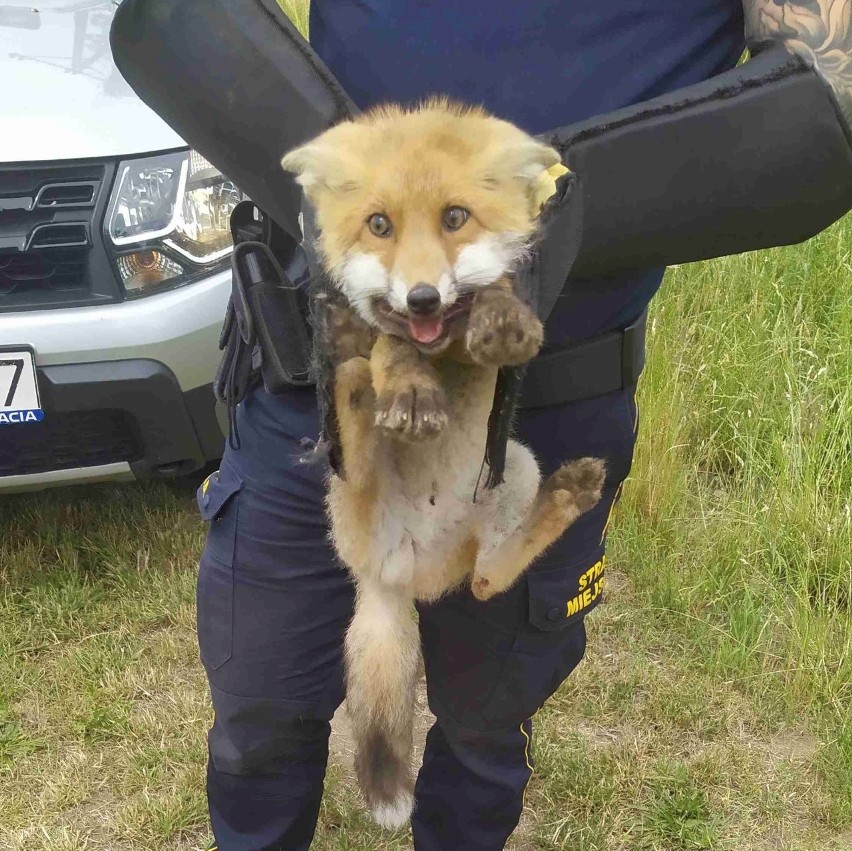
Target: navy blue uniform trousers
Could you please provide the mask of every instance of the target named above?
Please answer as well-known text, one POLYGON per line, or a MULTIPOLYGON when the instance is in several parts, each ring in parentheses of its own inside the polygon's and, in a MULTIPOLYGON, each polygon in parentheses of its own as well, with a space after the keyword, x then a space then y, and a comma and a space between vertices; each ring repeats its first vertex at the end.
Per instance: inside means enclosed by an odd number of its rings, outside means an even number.
MULTIPOLYGON (((310 846, 318 814, 328 753, 329 721, 344 697, 342 643, 353 605, 353 586, 330 546, 323 505, 325 468, 300 463, 300 439, 317 434, 318 422, 312 392, 297 390, 273 397, 259 387, 238 407, 239 450, 227 450, 220 469, 198 491, 199 508, 209 527, 198 583, 198 636, 216 715, 209 737, 208 798, 213 829, 220 851, 303 851, 310 846)), ((517 436, 535 450, 545 475, 569 458, 591 455, 607 459, 608 478, 600 505, 577 521, 511 590, 487 602, 479 602, 464 588, 418 610, 430 706, 437 719, 429 733, 416 787, 412 826, 416 851, 499 851, 518 822, 532 768, 531 717, 581 660, 586 644, 584 617, 602 598, 606 528, 611 510, 631 463, 637 420, 633 388, 566 406, 522 411, 517 424, 517 436)))

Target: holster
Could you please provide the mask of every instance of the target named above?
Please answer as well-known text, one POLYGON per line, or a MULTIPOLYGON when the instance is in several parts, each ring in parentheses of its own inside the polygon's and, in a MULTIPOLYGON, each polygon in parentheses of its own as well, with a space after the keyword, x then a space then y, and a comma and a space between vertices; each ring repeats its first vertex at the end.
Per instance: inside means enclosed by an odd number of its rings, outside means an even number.
POLYGON ((248 201, 242 201, 231 215, 231 227, 234 243, 232 258, 232 289, 219 342, 223 354, 214 382, 214 394, 229 409, 230 439, 235 445, 239 440, 234 418, 234 409, 260 376, 267 393, 280 393, 289 386, 307 386, 317 381, 312 366, 311 326, 308 317, 310 276, 306 253, 301 244, 248 201))

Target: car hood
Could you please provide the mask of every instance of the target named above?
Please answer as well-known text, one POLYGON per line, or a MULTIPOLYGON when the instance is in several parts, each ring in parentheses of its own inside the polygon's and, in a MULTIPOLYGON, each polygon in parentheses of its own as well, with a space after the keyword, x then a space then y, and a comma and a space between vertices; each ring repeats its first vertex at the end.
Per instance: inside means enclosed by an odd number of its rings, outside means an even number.
POLYGON ((39 0, 38 4, 14 2, 0 4, 0 129, 0 162, 19 162, 124 156, 184 146, 183 140, 138 99, 113 63, 109 43, 109 28, 118 3, 100 0, 39 0))

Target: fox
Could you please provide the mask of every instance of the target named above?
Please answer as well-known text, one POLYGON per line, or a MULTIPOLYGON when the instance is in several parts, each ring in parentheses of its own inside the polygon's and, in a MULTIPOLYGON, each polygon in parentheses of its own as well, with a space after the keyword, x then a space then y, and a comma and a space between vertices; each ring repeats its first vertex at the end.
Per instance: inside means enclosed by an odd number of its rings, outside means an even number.
POLYGON ((385 828, 400 828, 413 813, 412 734, 420 649, 414 602, 431 602, 465 586, 482 602, 506 590, 575 520, 598 503, 606 473, 602 459, 582 458, 567 462, 543 481, 532 450, 512 439, 507 445, 504 483, 477 493, 498 369, 533 359, 543 343, 543 323, 513 291, 513 272, 530 249, 538 229, 543 177, 562 164, 558 151, 478 107, 436 98, 414 106, 385 105, 336 125, 283 156, 282 167, 294 175, 315 215, 319 261, 344 301, 331 315, 334 356, 333 394, 342 453, 342 475, 330 474, 326 498, 332 543, 356 585, 354 613, 345 637, 346 703, 355 742, 355 772, 361 792, 376 821, 385 828))

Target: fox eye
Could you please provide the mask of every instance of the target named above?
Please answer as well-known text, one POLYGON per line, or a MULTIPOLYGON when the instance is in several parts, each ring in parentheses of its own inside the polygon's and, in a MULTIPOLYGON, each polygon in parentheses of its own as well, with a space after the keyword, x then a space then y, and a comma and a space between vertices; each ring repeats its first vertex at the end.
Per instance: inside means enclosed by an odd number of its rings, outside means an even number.
POLYGON ((372 234, 378 237, 383 238, 389 237, 392 232, 392 225, 389 218, 383 214, 379 213, 374 213, 368 218, 367 223, 372 234))
POLYGON ((469 213, 466 209, 456 206, 447 208, 443 213, 442 218, 444 227, 450 231, 455 231, 460 229, 467 221, 469 217, 469 213))

